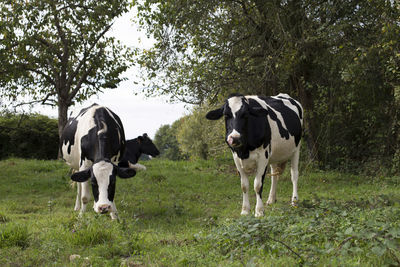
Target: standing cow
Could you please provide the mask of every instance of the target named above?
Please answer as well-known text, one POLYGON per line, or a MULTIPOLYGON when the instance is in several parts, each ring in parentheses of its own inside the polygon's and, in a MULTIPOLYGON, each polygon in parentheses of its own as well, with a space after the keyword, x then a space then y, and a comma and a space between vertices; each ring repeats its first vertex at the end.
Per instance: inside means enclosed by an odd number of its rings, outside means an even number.
POLYGON ((117 212, 114 200, 116 180, 116 175, 122 178, 128 178, 132 177, 137 173, 133 168, 118 166, 120 159, 124 153, 126 144, 123 126, 120 119, 117 115, 107 108, 96 104, 91 106, 81 110, 79 114, 74 118, 70 119, 64 129, 61 137, 60 148, 63 158, 69 166, 77 172, 72 174, 71 179, 77 182, 77 196, 75 206, 75 210, 86 211, 86 207, 90 197, 90 184, 91 184, 94 200, 94 210, 98 213, 109 213, 112 219, 117 219, 117 212))
POLYGON ((206 118, 212 120, 216 120, 224 116, 226 129, 226 141, 232 152, 235 164, 240 174, 243 196, 242 215, 246 215, 250 213, 250 205, 248 195, 249 184, 248 175, 252 169, 256 168, 256 176, 254 182, 254 188, 256 195, 255 217, 263 216, 264 212, 264 208, 262 200, 263 183, 268 165, 271 165, 271 187, 267 204, 273 204, 276 200, 276 189, 279 170, 283 171, 285 164, 289 159, 291 162, 291 179, 293 184, 292 205, 296 205, 298 198, 297 188, 300 145, 303 123, 303 110, 300 104, 295 100, 286 94, 280 94, 276 96, 269 97, 259 96, 244 96, 239 94, 235 94, 228 97, 224 105, 220 108, 207 113, 206 118))

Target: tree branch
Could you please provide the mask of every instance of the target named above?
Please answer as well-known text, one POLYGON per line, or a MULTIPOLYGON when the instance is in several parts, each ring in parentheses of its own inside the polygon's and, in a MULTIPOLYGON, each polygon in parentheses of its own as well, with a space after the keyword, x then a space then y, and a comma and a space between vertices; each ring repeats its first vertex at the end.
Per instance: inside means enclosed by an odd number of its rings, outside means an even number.
POLYGON ((87 77, 92 70, 93 70, 93 66, 91 66, 81 77, 78 82, 75 88, 75 89, 71 90, 73 91, 69 93, 68 99, 69 103, 76 95, 81 88, 82 84, 86 81, 87 77))
POLYGON ((56 107, 56 101, 52 99, 49 99, 50 96, 54 96, 56 94, 53 92, 48 94, 42 99, 35 100, 27 102, 24 102, 13 105, 14 108, 26 105, 30 105, 38 103, 42 102, 41 103, 42 105, 46 105, 54 107, 55 105, 56 107), (53 102, 52 104, 47 102, 47 101, 51 101, 53 102))
POLYGON ((86 51, 85 50, 84 56, 81 60, 78 65, 75 69, 73 73, 69 76, 67 83, 67 84, 68 89, 71 85, 73 80, 78 74, 82 66, 83 66, 87 59, 89 54, 93 49, 101 38, 105 35, 111 27, 112 27, 113 23, 111 23, 101 32, 93 42, 90 48, 86 51))
POLYGON ((24 70, 29 71, 34 72, 34 73, 42 75, 47 81, 48 82, 54 86, 56 87, 56 85, 55 81, 51 79, 51 76, 50 76, 44 72, 38 69, 36 69, 26 66, 28 65, 22 64, 20 65, 24 70))
POLYGON ((36 35, 33 38, 37 41, 49 48, 56 53, 56 54, 60 61, 62 60, 62 56, 61 54, 55 46, 46 40, 36 35))
POLYGON ((300 259, 301 263, 304 263, 305 262, 301 255, 300 255, 296 252, 289 246, 283 242, 279 240, 273 238, 269 236, 268 237, 268 238, 283 245, 284 246, 290 251, 294 254, 300 259))

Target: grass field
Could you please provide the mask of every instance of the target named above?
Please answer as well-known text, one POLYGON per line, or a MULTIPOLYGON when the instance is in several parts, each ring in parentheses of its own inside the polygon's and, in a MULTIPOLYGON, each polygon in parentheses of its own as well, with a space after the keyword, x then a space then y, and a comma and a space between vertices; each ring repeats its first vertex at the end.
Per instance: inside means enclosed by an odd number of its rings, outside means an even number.
MULTIPOLYGON (((278 182, 277 203, 266 208, 266 215, 260 220, 252 216, 240 217, 241 199, 240 180, 236 173, 231 159, 224 161, 174 161, 155 160, 143 163, 149 168, 131 179, 117 179, 116 204, 119 213, 120 221, 111 221, 110 216, 96 215, 91 208, 82 218, 73 209, 76 189, 71 187, 67 165, 58 161, 49 161, 9 159, 0 162, 0 266, 298 266, 387 266, 400 264, 400 177, 370 177, 312 170, 301 170, 299 184, 300 205, 296 208, 290 207, 291 184, 288 172, 278 182)), ((266 180, 264 191, 264 202, 268 195, 270 181, 266 180)), ((251 204, 254 213, 255 194, 251 194, 251 204)))

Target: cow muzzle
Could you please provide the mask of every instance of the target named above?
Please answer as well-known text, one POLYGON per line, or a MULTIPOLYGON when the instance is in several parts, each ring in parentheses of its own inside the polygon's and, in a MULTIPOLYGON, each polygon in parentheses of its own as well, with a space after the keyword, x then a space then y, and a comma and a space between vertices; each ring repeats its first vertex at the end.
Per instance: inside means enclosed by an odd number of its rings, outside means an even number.
POLYGON ((240 147, 242 144, 241 139, 241 135, 235 130, 228 136, 227 141, 228 145, 234 148, 240 147))
POLYGON ((99 213, 104 214, 106 214, 110 212, 111 210, 111 205, 105 204, 106 205, 102 205, 98 207, 98 209, 99 213))

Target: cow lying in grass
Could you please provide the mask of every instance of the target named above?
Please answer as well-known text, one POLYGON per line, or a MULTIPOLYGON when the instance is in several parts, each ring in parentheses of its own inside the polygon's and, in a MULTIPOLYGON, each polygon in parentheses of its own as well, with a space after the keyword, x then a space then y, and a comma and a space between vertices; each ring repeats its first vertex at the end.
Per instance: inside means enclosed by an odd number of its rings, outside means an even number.
POLYGON ((293 184, 292 205, 295 205, 298 199, 297 187, 298 175, 298 165, 303 123, 303 110, 300 104, 295 100, 286 94, 280 94, 276 96, 269 97, 257 96, 244 96, 239 94, 235 94, 228 97, 225 103, 222 107, 207 113, 206 118, 212 120, 217 120, 224 116, 226 129, 226 142, 232 151, 235 164, 240 174, 243 196, 242 215, 246 215, 250 213, 250 206, 248 194, 249 185, 248 176, 249 172, 254 169, 256 170, 256 176, 254 182, 254 188, 256 195, 256 199, 255 217, 263 216, 264 212, 264 208, 262 200, 262 193, 264 180, 268 165, 271 165, 271 187, 267 204, 273 204, 276 200, 276 189, 278 177, 278 168, 282 171, 287 161, 291 160, 291 179, 293 184))
POLYGON ((136 170, 136 171, 141 170, 146 170, 146 167, 138 163, 137 163, 139 159, 142 154, 150 155, 152 157, 157 157, 160 153, 159 151, 147 134, 146 133, 134 139, 128 140, 126 143, 126 147, 125 152, 118 165, 121 167, 129 167, 136 170))

